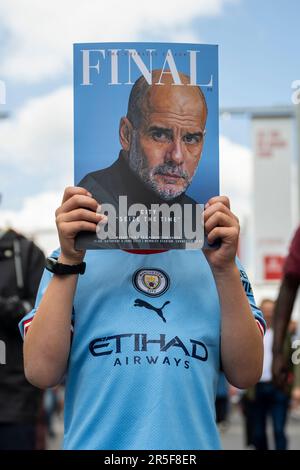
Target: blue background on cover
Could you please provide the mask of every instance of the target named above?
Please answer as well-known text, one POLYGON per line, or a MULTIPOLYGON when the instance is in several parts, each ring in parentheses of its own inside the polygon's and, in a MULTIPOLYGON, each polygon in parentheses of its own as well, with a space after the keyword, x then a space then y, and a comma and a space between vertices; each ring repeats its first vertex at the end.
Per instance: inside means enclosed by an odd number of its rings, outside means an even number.
MULTIPOLYGON (((74 179, 75 185, 89 172, 105 168, 111 165, 118 157, 121 146, 119 142, 119 122, 121 117, 126 115, 128 100, 132 85, 124 85, 128 80, 128 55, 124 55, 124 49, 134 49, 141 53, 147 49, 155 49, 157 54, 153 56, 152 69, 159 69, 163 67, 165 57, 164 53, 171 48, 178 71, 189 75, 189 54, 183 55, 188 50, 196 50, 200 51, 197 55, 197 83, 208 83, 213 74, 213 88, 201 87, 207 102, 209 112, 207 117, 205 141, 201 159, 192 183, 186 193, 200 203, 204 203, 211 197, 219 194, 219 123, 218 100, 218 47, 214 45, 163 43, 89 43, 89 44, 74 44, 74 179), (105 60, 99 52, 90 52, 90 65, 100 62, 100 74, 94 69, 90 69, 90 79, 93 85, 87 86, 82 86, 82 49, 106 49, 105 60), (111 57, 106 52, 110 49, 122 49, 119 58, 119 81, 122 85, 107 85, 111 80, 111 57)), ((141 75, 140 70, 131 59, 131 81, 135 82, 141 75)), ((149 62, 149 55, 140 55, 148 68, 149 62)))

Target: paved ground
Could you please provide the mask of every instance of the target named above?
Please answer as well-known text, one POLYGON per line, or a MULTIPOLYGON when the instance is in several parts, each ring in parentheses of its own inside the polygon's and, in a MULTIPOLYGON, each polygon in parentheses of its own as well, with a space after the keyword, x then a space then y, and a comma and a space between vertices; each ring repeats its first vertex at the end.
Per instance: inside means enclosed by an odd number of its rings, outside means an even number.
MULTIPOLYGON (((229 423, 226 429, 221 432, 223 447, 226 450, 241 450, 245 449, 244 444, 244 438, 242 421, 241 416, 238 410, 234 408, 231 414, 229 423)), ((292 417, 290 417, 288 422, 287 431, 289 442, 289 449, 294 450, 300 450, 300 413, 292 417)), ((56 433, 56 437, 52 439, 49 439, 48 446, 49 449, 59 449, 63 432, 63 426, 62 419, 56 419, 54 426, 56 433)), ((272 432, 269 425, 268 434, 272 444, 272 432)))
MULTIPOLYGON (((224 450, 241 450, 245 449, 244 440, 244 432, 242 420, 239 412, 236 408, 231 414, 229 423, 228 428, 221 432, 222 442, 224 450)), ((287 433, 289 444, 288 448, 291 450, 300 450, 300 416, 298 413, 297 416, 293 414, 288 421, 287 429, 287 433)), ((270 448, 274 448, 273 445, 273 438, 272 434, 271 423, 269 423, 268 429, 268 433, 270 448)))

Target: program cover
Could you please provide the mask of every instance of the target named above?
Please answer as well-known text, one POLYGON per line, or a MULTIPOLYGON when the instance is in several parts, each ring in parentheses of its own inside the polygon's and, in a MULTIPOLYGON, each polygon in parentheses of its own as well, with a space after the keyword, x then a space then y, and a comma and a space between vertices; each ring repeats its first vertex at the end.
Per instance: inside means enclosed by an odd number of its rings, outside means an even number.
POLYGON ((88 189, 99 204, 98 211, 107 216, 106 223, 98 223, 96 232, 80 232, 76 239, 76 249, 118 248, 129 249, 185 249, 202 248, 204 241, 203 218, 203 208, 208 199, 219 194, 218 67, 218 49, 216 45, 161 43, 91 43, 74 45, 74 184, 88 189))

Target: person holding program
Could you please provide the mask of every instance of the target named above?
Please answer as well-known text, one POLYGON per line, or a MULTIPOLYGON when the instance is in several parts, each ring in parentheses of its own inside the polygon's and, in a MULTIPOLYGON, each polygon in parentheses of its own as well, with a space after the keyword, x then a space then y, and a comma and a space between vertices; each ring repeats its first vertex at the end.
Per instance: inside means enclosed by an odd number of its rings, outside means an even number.
MULTIPOLYGON (((187 75, 180 73, 182 85, 174 86, 170 75, 166 74, 161 79, 161 85, 156 85, 161 76, 162 70, 154 70, 152 74, 153 85, 149 86, 143 75, 136 81, 129 96, 127 115, 120 118, 119 135, 121 150, 118 158, 110 167, 87 174, 77 185, 89 191, 98 202, 112 205, 116 212, 116 218, 120 215, 119 200, 120 196, 127 196, 127 207, 142 203, 151 218, 153 205, 179 205, 182 210, 182 218, 171 226, 171 233, 175 233, 173 227, 180 224, 183 233, 184 220, 189 219, 194 230, 196 226, 196 201, 189 197, 186 193, 196 173, 202 154, 208 110, 204 95, 199 86, 189 86, 190 79, 187 75), (189 204, 191 211, 189 216, 184 209, 189 204)), ((164 248, 163 241, 132 241, 130 245, 120 240, 117 246, 125 248, 164 248)), ((87 231, 80 234, 80 248, 94 248, 95 235, 87 231)), ((172 241, 172 245, 166 244, 167 248, 186 248, 184 243, 172 241)), ((116 242, 106 242, 103 248, 116 248, 116 242)))
MULTIPOLYGON (((56 213, 56 223, 61 247, 48 260, 34 308, 20 325, 24 339, 24 360, 26 376, 30 382, 41 388, 53 387, 66 377, 64 449, 220 449, 220 440, 215 417, 215 398, 218 379, 221 368, 230 384, 245 389, 258 381, 262 372, 264 319, 255 303, 249 280, 236 255, 239 235, 239 221, 231 211, 229 199, 224 196, 211 197, 204 207, 204 226, 208 243, 220 242, 215 249, 181 250, 76 250, 74 240, 79 231, 87 231, 94 235, 98 224, 107 223, 106 216, 98 212, 101 202, 94 192, 82 187, 67 187, 56 213)), ((198 87, 186 86, 185 99, 181 102, 166 100, 161 106, 150 100, 148 122, 155 119, 155 127, 143 136, 143 130, 135 131, 142 145, 133 151, 136 142, 124 128, 126 162, 138 157, 145 172, 158 190, 172 194, 185 189, 184 171, 190 179, 201 152, 193 153, 193 146, 199 147, 205 120, 198 87), (174 175, 150 172, 155 168, 171 167, 174 175), (152 154, 151 148, 162 149, 152 154)), ((171 84, 166 82, 164 93, 173 93, 171 84)), ((155 92, 149 86, 145 91, 148 98, 155 92)))

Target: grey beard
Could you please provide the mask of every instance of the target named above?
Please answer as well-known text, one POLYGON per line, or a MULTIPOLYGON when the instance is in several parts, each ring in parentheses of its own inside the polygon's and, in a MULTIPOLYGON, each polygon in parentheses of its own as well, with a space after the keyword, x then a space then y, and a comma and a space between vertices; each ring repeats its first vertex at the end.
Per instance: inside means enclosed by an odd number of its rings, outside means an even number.
POLYGON ((141 180, 146 186, 160 196, 164 200, 168 201, 174 199, 184 193, 190 184, 193 177, 188 176, 187 172, 183 171, 177 166, 170 162, 158 166, 151 169, 149 169, 148 163, 139 146, 137 131, 133 130, 131 147, 128 155, 129 165, 131 169, 141 180), (186 184, 183 188, 176 191, 162 189, 154 178, 154 174, 165 173, 167 172, 173 173, 184 178, 186 183, 186 184))

